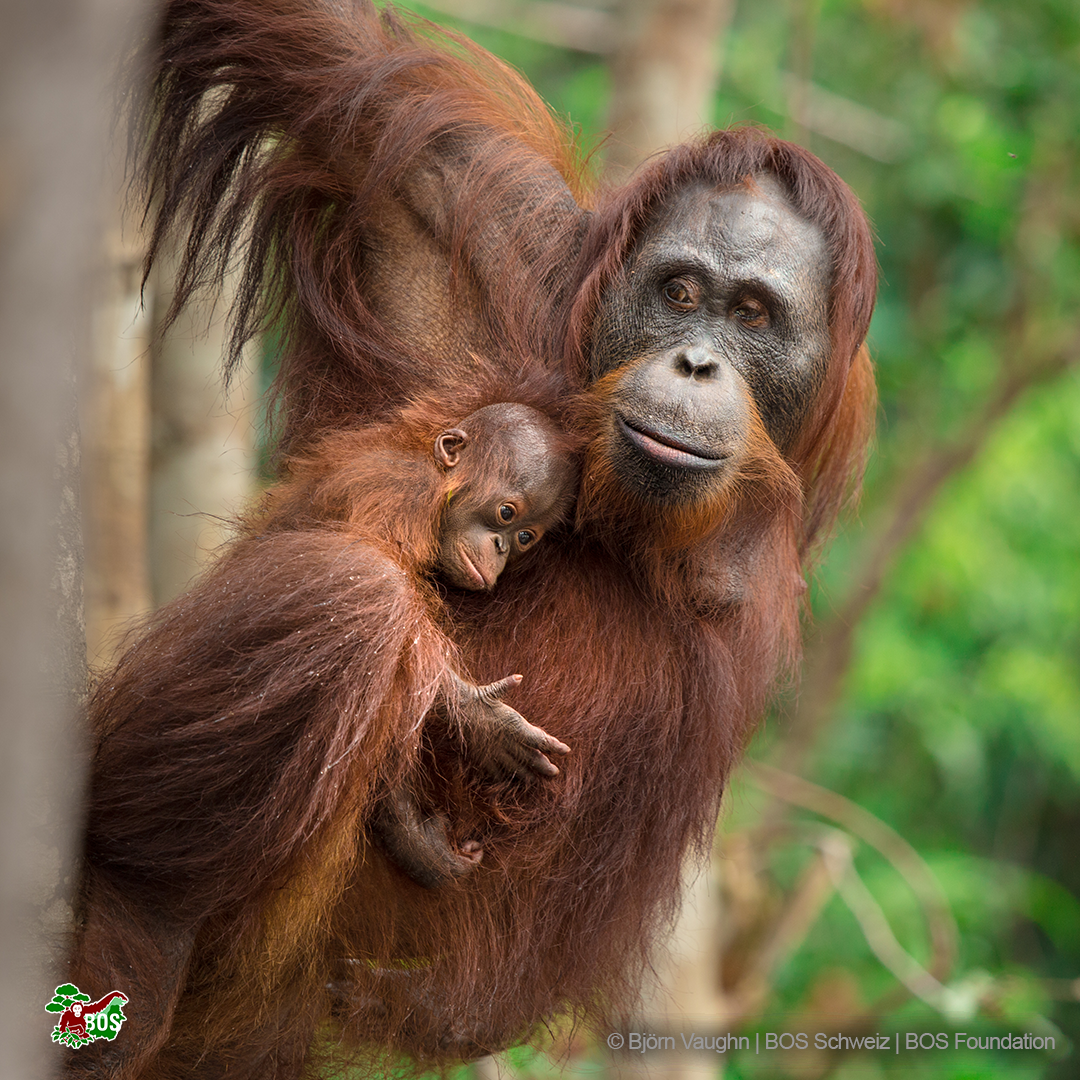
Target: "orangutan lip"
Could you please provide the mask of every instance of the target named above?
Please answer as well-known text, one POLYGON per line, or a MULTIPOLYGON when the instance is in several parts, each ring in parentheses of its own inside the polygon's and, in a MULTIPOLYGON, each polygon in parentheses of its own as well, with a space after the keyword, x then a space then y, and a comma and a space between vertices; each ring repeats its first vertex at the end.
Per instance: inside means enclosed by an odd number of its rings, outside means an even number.
POLYGON ((491 585, 468 556, 464 550, 459 549, 460 556, 465 567, 479 584, 480 588, 485 590, 491 588, 491 585))
POLYGON ((642 452, 658 461, 673 467, 704 470, 722 467, 728 454, 714 455, 703 452, 700 448, 691 446, 667 433, 638 424, 632 425, 617 413, 616 417, 620 428, 627 439, 642 452))

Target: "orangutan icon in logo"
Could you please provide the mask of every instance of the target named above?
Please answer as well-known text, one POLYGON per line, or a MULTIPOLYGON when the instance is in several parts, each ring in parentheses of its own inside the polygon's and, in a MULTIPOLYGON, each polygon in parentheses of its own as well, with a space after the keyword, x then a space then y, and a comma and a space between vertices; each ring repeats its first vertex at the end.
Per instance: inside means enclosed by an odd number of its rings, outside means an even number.
POLYGON ((52 1034, 52 1040, 76 1049, 98 1039, 115 1040, 126 1017, 122 1010, 129 998, 120 991, 112 991, 94 1003, 73 984, 64 984, 56 988, 53 999, 46 1005, 46 1011, 61 1014, 52 1034))

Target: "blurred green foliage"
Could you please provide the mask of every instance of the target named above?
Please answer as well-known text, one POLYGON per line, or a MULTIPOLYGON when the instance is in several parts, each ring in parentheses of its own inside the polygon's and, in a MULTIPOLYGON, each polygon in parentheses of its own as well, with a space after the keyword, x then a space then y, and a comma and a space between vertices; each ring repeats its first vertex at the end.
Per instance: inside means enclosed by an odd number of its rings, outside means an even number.
MULTIPOLYGON (((1062 987, 1080 975, 1080 383, 1075 364, 1080 346, 1080 5, 1071 0, 818 0, 763 3, 739 0, 722 51, 722 78, 712 117, 716 125, 760 123, 809 146, 847 180, 863 200, 878 232, 882 287, 870 338, 882 394, 879 433, 859 519, 848 525, 822 563, 814 593, 817 619, 827 628, 854 588, 906 481, 928 461, 941 477, 914 504, 910 539, 890 557, 884 582, 856 628, 852 661, 836 708, 814 728, 801 772, 886 820, 922 853, 940 878, 960 925, 960 954, 952 979, 975 994, 983 1017, 1010 1025, 1046 1024, 1080 1047, 1080 1008, 1062 987)), ((895 981, 869 951, 850 912, 834 897, 802 947, 777 975, 772 1013, 795 1013, 825 977, 845 971, 865 1004, 897 988, 895 981)), ((459 22, 467 34, 524 71, 557 112, 570 117, 593 148, 602 135, 609 81, 603 60, 459 22)), ((858 856, 858 868, 906 949, 926 961, 919 911, 896 872, 873 853, 858 856)), ((1080 1076, 1080 1049, 1056 1065, 1020 1052, 934 1058, 934 1077, 1080 1076)), ((757 752, 770 755, 784 739, 783 719, 772 723, 757 752)), ((893 1076, 891 1062, 881 1060, 866 1076, 893 1076)), ((897 998, 889 1017, 899 1024, 906 1015, 897 998)), ((833 1076, 857 1075, 847 1063, 833 1076)))

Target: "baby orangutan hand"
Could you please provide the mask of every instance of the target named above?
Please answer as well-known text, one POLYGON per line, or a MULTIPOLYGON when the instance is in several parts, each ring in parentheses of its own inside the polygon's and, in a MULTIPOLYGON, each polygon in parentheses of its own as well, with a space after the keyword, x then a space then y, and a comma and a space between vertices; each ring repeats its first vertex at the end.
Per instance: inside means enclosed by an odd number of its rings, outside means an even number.
POLYGON ((474 685, 455 675, 447 696, 451 711, 461 725, 471 754, 492 778, 499 780, 513 778, 526 779, 532 774, 544 777, 555 777, 560 771, 547 755, 563 756, 571 751, 568 746, 527 721, 522 715, 501 700, 506 691, 520 683, 523 677, 516 674, 483 686, 474 685))
MULTIPOLYGON (((566 755, 570 748, 531 723, 500 699, 505 692, 523 681, 519 674, 480 687, 451 674, 451 684, 445 695, 450 712, 462 729, 468 753, 493 780, 526 779, 533 775, 555 777, 560 771, 547 755, 566 755)), ((474 871, 483 857, 483 843, 477 838, 468 839, 455 846, 449 837, 448 820, 442 813, 423 813, 411 792, 404 787, 386 792, 376 805, 369 821, 372 837, 395 864, 419 884, 432 889, 449 885, 474 871)))

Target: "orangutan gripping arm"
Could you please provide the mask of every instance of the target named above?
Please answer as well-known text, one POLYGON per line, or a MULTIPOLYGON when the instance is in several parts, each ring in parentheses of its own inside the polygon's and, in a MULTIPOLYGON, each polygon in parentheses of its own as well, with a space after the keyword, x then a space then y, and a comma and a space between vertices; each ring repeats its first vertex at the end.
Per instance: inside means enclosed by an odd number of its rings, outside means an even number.
POLYGON ((361 0, 257 0, 168 0, 147 60, 155 75, 140 136, 140 172, 153 225, 148 267, 172 237, 183 252, 170 318, 198 287, 222 275, 233 257, 241 256, 242 282, 234 316, 229 367, 239 364, 241 346, 270 322, 300 349, 286 349, 277 384, 290 403, 282 439, 292 449, 322 434, 330 414, 349 424, 361 416, 385 418, 385 409, 432 387, 456 390, 464 372, 484 369, 475 356, 553 359, 533 338, 540 311, 569 287, 568 262, 578 250, 587 217, 574 199, 578 167, 572 140, 519 75, 462 38, 453 52, 433 43, 438 31, 411 14, 361 0), (301 280, 279 270, 289 264, 305 267, 301 280))

